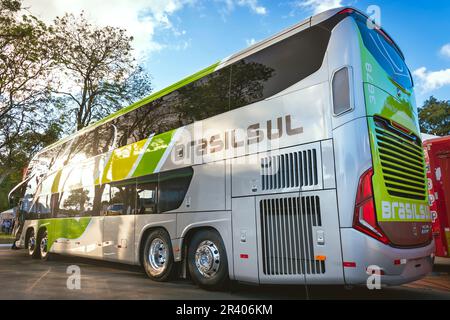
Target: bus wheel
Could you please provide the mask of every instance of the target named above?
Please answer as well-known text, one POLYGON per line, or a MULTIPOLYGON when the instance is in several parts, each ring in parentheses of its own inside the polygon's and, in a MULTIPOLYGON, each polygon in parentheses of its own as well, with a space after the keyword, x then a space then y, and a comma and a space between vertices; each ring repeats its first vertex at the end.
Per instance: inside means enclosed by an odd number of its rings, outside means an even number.
POLYGON ((27 243, 28 251, 29 256, 35 259, 39 258, 39 254, 40 252, 37 243, 35 234, 34 229, 31 229, 29 232, 28 239, 27 243))
POLYGON ((48 247, 48 234, 47 230, 44 230, 40 232, 39 241, 40 256, 42 260, 47 260, 49 256, 48 247))
POLYGON ((221 237, 216 231, 208 230, 197 232, 193 237, 188 248, 188 266, 190 275, 194 282, 203 288, 215 290, 223 288, 223 287, 228 280, 228 265, 226 251, 221 237))
POLYGON ((143 255, 143 263, 145 271, 150 278, 155 281, 166 281, 170 279, 174 270, 174 260, 170 237, 167 232, 161 229, 158 229, 151 232, 147 238, 145 243, 143 255))

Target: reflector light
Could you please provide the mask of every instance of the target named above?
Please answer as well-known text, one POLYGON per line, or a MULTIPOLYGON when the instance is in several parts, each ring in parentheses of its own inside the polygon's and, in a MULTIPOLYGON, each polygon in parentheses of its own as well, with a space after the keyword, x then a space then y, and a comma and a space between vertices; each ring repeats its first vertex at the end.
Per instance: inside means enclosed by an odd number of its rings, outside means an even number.
POLYGON ((343 264, 344 267, 352 267, 352 268, 356 267, 356 262, 352 262, 344 261, 343 264))
POLYGON ((407 260, 408 259, 397 259, 395 260, 394 261, 394 265, 401 265, 406 264, 407 260))
POLYGON ((403 126, 393 121, 391 121, 392 126, 396 128, 397 129, 401 130, 401 131, 406 133, 409 134, 410 132, 410 130, 403 126))
POLYGON ((321 261, 325 261, 326 260, 326 256, 322 255, 317 255, 315 258, 315 260, 321 261))
POLYGON ((240 258, 243 259, 248 259, 249 257, 249 255, 247 254, 240 254, 240 258))

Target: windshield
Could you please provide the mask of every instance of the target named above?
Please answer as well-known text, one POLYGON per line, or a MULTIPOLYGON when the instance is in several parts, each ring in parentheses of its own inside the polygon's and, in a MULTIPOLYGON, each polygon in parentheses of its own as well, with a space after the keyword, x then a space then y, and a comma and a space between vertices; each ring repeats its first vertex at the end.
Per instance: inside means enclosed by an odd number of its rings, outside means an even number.
POLYGON ((367 18, 356 13, 354 16, 358 26, 365 46, 370 52, 381 66, 395 82, 405 89, 411 90, 413 86, 410 73, 402 57, 394 46, 381 32, 374 28, 368 28, 367 18))

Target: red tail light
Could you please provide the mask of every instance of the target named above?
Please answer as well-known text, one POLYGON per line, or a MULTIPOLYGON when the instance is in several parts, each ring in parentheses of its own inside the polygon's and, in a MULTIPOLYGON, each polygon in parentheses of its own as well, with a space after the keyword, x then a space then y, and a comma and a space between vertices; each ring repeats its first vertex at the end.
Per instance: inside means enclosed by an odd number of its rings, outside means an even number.
POLYGON ((345 8, 347 9, 344 9, 337 13, 340 14, 351 14, 355 11, 354 10, 350 8, 345 8))
POLYGON ((410 134, 410 130, 403 126, 393 121, 391 121, 392 126, 403 132, 407 134, 410 134))
POLYGON ((360 179, 357 191, 353 225, 353 228, 366 234, 388 245, 389 240, 379 227, 377 223, 377 219, 373 195, 372 179, 373 173, 373 169, 371 168, 360 177, 360 179))

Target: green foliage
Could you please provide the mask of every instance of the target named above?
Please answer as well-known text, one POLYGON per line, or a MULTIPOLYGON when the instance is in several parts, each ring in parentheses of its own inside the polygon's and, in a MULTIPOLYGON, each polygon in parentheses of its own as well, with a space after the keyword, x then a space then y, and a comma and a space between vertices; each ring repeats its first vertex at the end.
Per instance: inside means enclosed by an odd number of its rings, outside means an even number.
POLYGON ((148 95, 151 91, 150 78, 144 74, 143 69, 135 66, 132 54, 131 42, 133 38, 126 35, 126 30, 107 26, 100 28, 88 22, 82 13, 78 17, 71 14, 66 14, 62 17, 56 19, 51 27, 50 46, 52 59, 55 63, 58 76, 61 81, 54 91, 64 102, 63 108, 70 116, 72 122, 76 123, 76 129, 79 130, 119 109, 148 95))
POLYGON ((148 95, 151 90, 151 80, 141 67, 137 67, 133 58, 131 44, 132 38, 127 35, 125 30, 111 27, 100 28, 88 22, 83 15, 77 16, 68 13, 57 19, 49 26, 22 9, 22 0, 0 0, 0 210, 9 208, 7 196, 10 190, 22 180, 23 172, 31 159, 40 149, 60 139, 62 135, 81 128, 111 113, 148 95))
POLYGON ((423 106, 419 110, 419 118, 420 128, 421 132, 441 136, 450 135, 450 101, 446 100, 438 101, 435 97, 431 96, 428 100, 425 101, 423 106))

